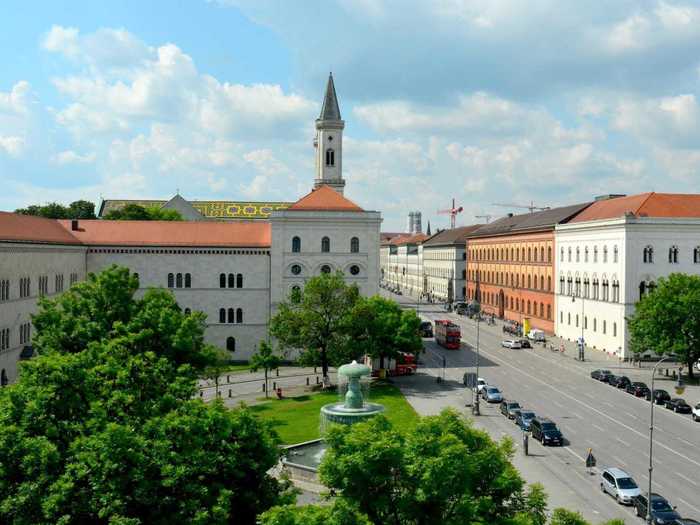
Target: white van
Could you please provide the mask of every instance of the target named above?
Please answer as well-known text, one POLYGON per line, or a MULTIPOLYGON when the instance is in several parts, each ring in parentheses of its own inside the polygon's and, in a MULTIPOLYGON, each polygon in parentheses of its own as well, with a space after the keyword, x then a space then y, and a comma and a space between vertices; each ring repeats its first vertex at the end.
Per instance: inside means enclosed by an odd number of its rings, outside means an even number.
POLYGON ((527 337, 529 339, 538 342, 545 342, 545 332, 539 329, 532 329, 528 332, 527 337))

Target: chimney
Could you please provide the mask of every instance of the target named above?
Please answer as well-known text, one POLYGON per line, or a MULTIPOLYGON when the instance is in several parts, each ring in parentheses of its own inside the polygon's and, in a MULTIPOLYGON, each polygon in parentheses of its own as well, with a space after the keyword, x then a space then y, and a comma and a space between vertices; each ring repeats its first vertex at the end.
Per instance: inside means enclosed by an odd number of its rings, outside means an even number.
POLYGON ((72 219, 71 222, 71 230, 74 231, 78 231, 79 229, 79 220, 77 219, 72 219))
POLYGON ((513 217, 513 213, 511 212, 510 211, 507 215, 508 218, 513 217))

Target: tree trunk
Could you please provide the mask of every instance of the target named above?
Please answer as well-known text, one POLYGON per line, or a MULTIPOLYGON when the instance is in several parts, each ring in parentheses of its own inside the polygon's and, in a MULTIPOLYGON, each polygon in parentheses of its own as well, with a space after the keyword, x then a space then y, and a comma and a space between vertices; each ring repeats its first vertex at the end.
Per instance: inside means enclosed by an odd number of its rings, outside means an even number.
POLYGON ((327 351, 325 347, 321 349, 321 359, 322 369, 323 381, 324 387, 330 385, 328 374, 329 364, 328 365, 327 351))
POLYGON ((384 368, 384 354, 380 355, 380 359, 379 368, 382 369, 384 368))
POLYGON ((694 375, 693 368, 695 364, 696 360, 692 359, 689 358, 688 367, 688 378, 691 382, 694 378, 694 375))
POLYGON ((215 379, 215 397, 218 398, 219 396, 219 376, 217 371, 215 379))
POLYGON ((266 398, 268 398, 268 389, 269 391, 268 384, 268 372, 267 368, 264 369, 265 385, 265 390, 266 398))

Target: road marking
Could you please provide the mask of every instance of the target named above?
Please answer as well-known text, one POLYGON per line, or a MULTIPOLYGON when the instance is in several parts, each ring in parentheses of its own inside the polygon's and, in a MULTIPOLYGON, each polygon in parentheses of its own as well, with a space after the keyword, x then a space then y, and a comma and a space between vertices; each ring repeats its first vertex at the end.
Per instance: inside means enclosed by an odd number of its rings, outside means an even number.
POLYGON ((603 401, 603 404, 607 405, 608 407, 615 408, 615 404, 614 406, 613 404, 606 401, 603 401))
POLYGON ((553 400, 550 400, 552 403, 561 408, 563 408, 563 405, 562 405, 556 401, 552 399, 553 400))
POLYGON ((593 423, 590 424, 597 429, 602 432, 606 432, 606 430, 598 425, 593 423))
MULTIPOLYGON (((520 373, 545 386, 550 388, 562 396, 566 397, 596 413, 614 423, 647 440, 648 436, 637 430, 592 406, 591 406, 542 380, 517 368, 506 361, 489 354, 489 358, 500 363, 504 366, 508 367, 520 373)), ((656 446, 662 448, 683 459, 699 467, 700 467, 700 462, 680 453, 661 442, 656 442, 656 446)))
POLYGON ((677 475, 685 480, 690 483, 696 486, 698 485, 695 481, 677 472, 676 473, 677 475))
POLYGON ((571 416, 578 419, 581 419, 581 416, 579 414, 575 413, 574 414, 572 411, 571 416))
POLYGON ((627 413, 627 415, 637 420, 640 419, 637 416, 631 413, 627 413))
POLYGON ((692 443, 682 438, 677 438, 677 439, 690 446, 694 447, 695 445, 692 443))
POLYGON ((695 511, 700 513, 700 509, 689 503, 681 498, 678 498, 678 500, 686 505, 695 511))
POLYGON ((562 447, 562 448, 570 453, 580 460, 585 462, 585 458, 584 458, 573 451, 570 447, 566 446, 564 447, 562 447))
POLYGON ((630 444, 618 438, 616 438, 616 442, 617 441, 627 447, 631 446, 630 445, 630 444))
POLYGON ((625 465, 626 463, 625 461, 615 456, 612 456, 610 457, 621 465, 625 465))

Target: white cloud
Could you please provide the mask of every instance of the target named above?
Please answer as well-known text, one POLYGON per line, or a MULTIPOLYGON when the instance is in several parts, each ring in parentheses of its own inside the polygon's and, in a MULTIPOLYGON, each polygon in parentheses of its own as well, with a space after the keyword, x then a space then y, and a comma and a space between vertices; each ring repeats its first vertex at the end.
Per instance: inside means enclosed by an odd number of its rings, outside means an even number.
POLYGON ((0 136, 0 151, 3 151, 9 155, 9 156, 16 157, 20 156, 23 152, 25 147, 25 142, 22 137, 12 136, 0 136))
POLYGON ((53 162, 60 165, 75 164, 89 164, 94 162, 96 158, 95 152, 82 155, 79 154, 74 151, 70 150, 66 150, 59 153, 53 157, 53 162))

